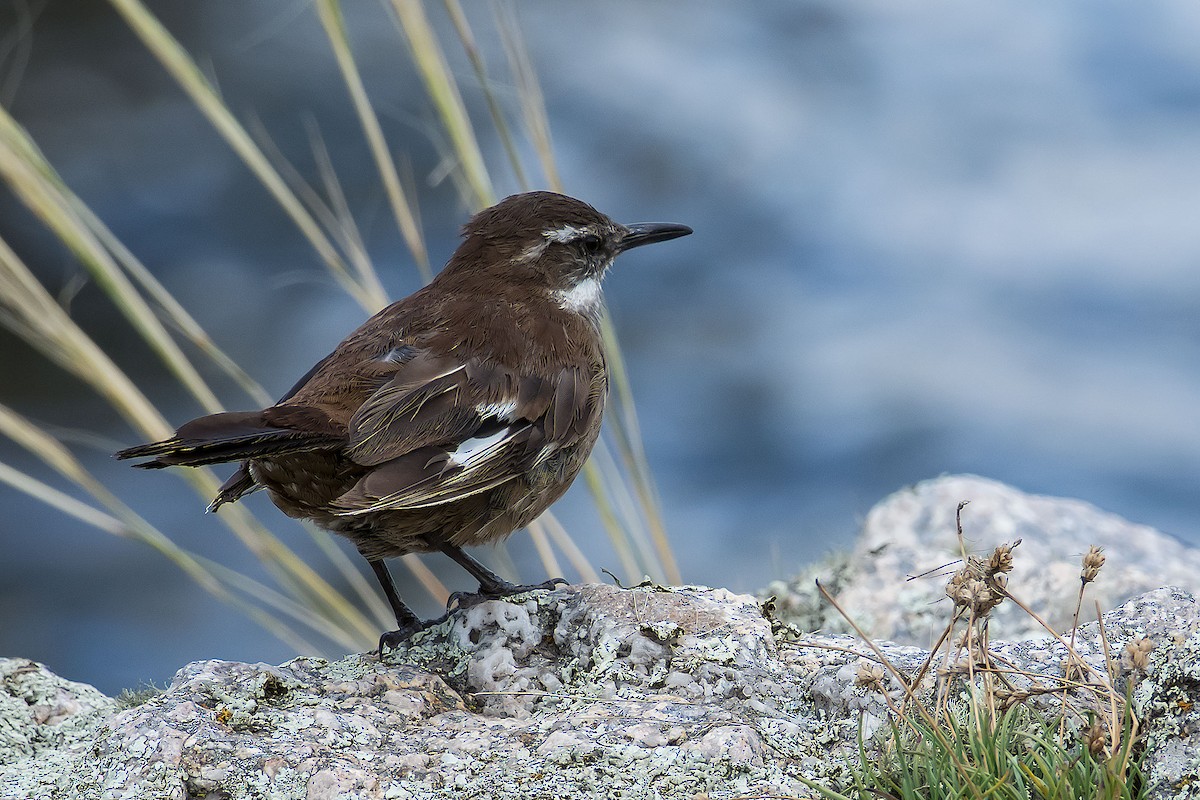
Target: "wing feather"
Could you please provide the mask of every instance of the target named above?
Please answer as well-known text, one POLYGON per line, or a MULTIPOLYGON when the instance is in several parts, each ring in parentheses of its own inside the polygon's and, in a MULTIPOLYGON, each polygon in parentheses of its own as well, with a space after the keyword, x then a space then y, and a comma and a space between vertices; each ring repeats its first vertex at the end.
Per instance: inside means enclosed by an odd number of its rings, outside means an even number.
POLYGON ((521 376, 500 365, 474 360, 461 364, 422 354, 398 368, 396 374, 371 395, 350 421, 350 457, 358 464, 374 468, 336 501, 335 508, 343 515, 422 508, 455 502, 490 490, 525 475, 560 449, 575 444, 587 434, 603 406, 603 384, 600 378, 599 392, 582 370, 566 367, 550 378, 521 376))
POLYGON ((479 417, 466 395, 470 394, 464 365, 442 365, 441 369, 413 380, 407 369, 399 369, 394 377, 373 393, 351 418, 348 454, 352 460, 364 466, 375 466, 423 446, 465 435, 479 423, 479 417))

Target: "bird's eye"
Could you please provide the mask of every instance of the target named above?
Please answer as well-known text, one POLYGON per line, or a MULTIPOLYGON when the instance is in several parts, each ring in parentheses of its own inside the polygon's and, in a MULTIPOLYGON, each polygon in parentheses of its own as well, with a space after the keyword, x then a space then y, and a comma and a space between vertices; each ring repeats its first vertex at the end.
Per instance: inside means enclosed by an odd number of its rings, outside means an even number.
POLYGON ((584 237, 580 240, 583 251, 590 255, 594 255, 600 252, 603 248, 603 240, 597 235, 591 234, 584 237))

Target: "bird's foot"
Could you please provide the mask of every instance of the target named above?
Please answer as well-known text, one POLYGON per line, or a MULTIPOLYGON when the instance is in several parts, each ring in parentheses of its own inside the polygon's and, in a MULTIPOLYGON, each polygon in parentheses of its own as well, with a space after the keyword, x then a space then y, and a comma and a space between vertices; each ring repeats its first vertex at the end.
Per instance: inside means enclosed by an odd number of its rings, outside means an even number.
POLYGON ((417 620, 403 626, 396 630, 384 632, 379 638, 378 653, 381 659, 386 652, 395 650, 407 645, 408 641, 417 633, 430 627, 441 621, 444 617, 438 619, 425 621, 417 620))
POLYGON ((454 592, 448 597, 447 608, 467 608, 482 602, 534 591, 547 590, 553 590, 560 585, 565 585, 569 582, 562 578, 554 578, 538 584, 515 584, 505 581, 500 581, 494 584, 481 584, 478 590, 474 592, 454 592))

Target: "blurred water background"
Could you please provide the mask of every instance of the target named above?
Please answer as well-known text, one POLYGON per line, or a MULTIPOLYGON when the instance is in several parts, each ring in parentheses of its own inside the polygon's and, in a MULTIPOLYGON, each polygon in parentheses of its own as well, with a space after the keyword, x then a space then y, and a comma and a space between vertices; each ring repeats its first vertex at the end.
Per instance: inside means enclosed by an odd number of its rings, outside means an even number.
MULTIPOLYGON (((622 258, 606 291, 630 367, 647 451, 685 580, 751 591, 851 542, 862 514, 888 492, 944 472, 972 471, 1038 493, 1074 496, 1200 544, 1200 6, 1191 0, 1122 2, 803 0, 687 4, 633 0, 595 5, 525 0, 515 10, 544 90, 565 187, 621 221, 666 220, 692 224, 696 235, 622 258)), ((234 357, 278 395, 365 316, 333 283, 288 221, 105 3, 8 1, 0 16, 0 99, 29 130, 66 179, 234 357), (31 32, 17 30, 28 6, 36 5, 31 32)), ((209 598, 151 550, 95 531, 0 486, 0 655, 29 657, 108 692, 168 678, 188 659, 282 660, 293 654, 243 617, 209 598)), ((398 298, 421 284, 392 220, 327 44, 306 1, 149 4, 210 71, 235 112, 258 118, 285 155, 315 180, 309 132, 319 126, 389 291, 398 298)), ((187 548, 237 563, 238 547, 178 478, 111 462, 110 450, 139 440, 99 401, 7 333, 0 332, 0 400, 69 436, 87 465, 187 548)), ((449 256, 464 215, 432 139, 429 104, 381 4, 345 4, 354 44, 393 145, 421 194, 421 214, 435 264, 449 256)), ((131 336, 75 263, 8 194, 0 194, 0 231, 177 423, 200 413, 131 336)), ((582 485, 557 510, 598 567, 616 563, 582 485)), ((488 60, 503 75, 503 54, 484 4, 468 4, 488 60)), ((312 550, 300 531, 258 495, 249 501, 292 544, 312 550)), ((496 141, 483 142, 503 194, 518 190, 496 141)), ((527 538, 515 536, 510 549, 526 578, 542 579, 527 538)), ((45 476, 25 454, 0 441, 0 458, 45 476)), ((486 123, 481 93, 466 92, 472 115, 486 123)), ((432 564, 454 588, 470 588, 464 576, 432 564)), ((454 66, 469 88, 470 67, 459 57, 454 66)), ((429 4, 436 25, 448 28, 438 3, 429 4)), ((247 402, 226 384, 226 403, 247 402)))

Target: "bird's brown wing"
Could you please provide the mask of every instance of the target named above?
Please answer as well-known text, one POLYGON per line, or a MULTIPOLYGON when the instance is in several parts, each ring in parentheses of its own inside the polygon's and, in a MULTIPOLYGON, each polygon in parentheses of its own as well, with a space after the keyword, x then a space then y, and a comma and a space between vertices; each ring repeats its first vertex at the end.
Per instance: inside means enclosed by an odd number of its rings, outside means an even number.
POLYGON ((347 454, 355 463, 374 468, 335 503, 340 512, 349 515, 385 510, 413 509, 453 502, 492 489, 523 475, 562 448, 573 445, 583 438, 602 409, 601 388, 594 391, 588 376, 578 369, 566 367, 546 378, 520 375, 510 369, 474 359, 462 362, 423 353, 397 369, 395 375, 371 395, 350 420, 347 454))

